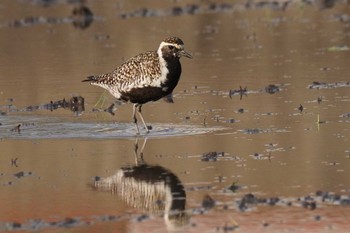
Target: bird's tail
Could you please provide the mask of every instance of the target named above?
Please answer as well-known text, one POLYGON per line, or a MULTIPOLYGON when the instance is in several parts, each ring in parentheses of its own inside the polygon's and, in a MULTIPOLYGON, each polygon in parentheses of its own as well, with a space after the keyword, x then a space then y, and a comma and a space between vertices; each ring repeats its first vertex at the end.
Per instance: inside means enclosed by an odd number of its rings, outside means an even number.
POLYGON ((89 82, 91 84, 96 85, 100 85, 109 84, 109 83, 111 79, 111 74, 101 74, 103 75, 94 76, 96 75, 90 76, 89 76, 85 79, 81 81, 83 82, 89 82))
POLYGON ((86 79, 82 80, 82 82, 86 82, 93 83, 97 81, 98 81, 98 76, 88 76, 86 79))

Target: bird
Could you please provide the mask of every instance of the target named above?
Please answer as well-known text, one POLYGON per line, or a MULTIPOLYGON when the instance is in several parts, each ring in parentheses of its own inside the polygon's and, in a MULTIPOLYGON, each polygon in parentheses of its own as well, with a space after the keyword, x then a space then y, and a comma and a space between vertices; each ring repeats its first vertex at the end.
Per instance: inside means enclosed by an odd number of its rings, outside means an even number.
POLYGON ((133 107, 132 119, 135 125, 138 134, 140 134, 139 127, 137 121, 136 112, 137 112, 147 133, 151 132, 142 115, 142 105, 151 101, 156 101, 171 94, 178 83, 181 75, 182 70, 180 60, 181 57, 194 58, 191 54, 185 51, 184 46, 184 42, 178 37, 172 36, 162 40, 157 50, 144 52, 132 57, 123 63, 110 73, 89 76, 81 82, 88 82, 92 85, 101 87, 109 91, 117 100, 134 104, 133 107))

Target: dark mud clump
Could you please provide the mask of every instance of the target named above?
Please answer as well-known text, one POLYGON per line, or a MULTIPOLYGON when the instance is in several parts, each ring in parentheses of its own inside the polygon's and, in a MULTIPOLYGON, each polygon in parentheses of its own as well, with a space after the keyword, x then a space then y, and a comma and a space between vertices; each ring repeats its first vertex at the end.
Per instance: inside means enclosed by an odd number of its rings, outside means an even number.
POLYGON ((202 207, 205 209, 212 209, 215 205, 216 202, 215 201, 211 196, 207 195, 203 198, 202 205, 202 207))
POLYGON ((29 176, 33 174, 32 172, 25 172, 21 171, 19 172, 14 174, 14 176, 18 179, 19 179, 23 177, 29 176))
POLYGON ((229 90, 229 97, 232 98, 232 96, 237 95, 241 96, 240 97, 241 100, 243 96, 247 96, 248 92, 247 87, 243 88, 242 87, 241 85, 240 88, 237 90, 229 90))
MULTIPOLYGON (((13 179, 8 180, 2 183, 0 183, 0 185, 6 186, 10 186, 15 184, 15 183, 14 178, 15 180, 23 179, 24 177, 28 177, 33 175, 33 172, 29 171, 20 171, 11 175, 14 179, 13 179)), ((18 159, 16 158, 11 160, 11 166, 14 167, 18 167, 17 161, 18 159)), ((4 176, 7 174, 3 173, 0 173, 0 176, 4 176)))
MULTIPOLYGON (((94 15, 92 11, 86 6, 81 4, 77 4, 73 9, 71 15, 66 17, 58 18, 53 17, 35 16, 28 16, 24 18, 20 19, 15 19, 6 23, 0 25, 0 28, 3 27, 17 28, 30 27, 37 25, 47 24, 48 25, 55 25, 59 24, 72 23, 73 27, 77 29, 86 29, 91 25, 94 20, 94 15)), ((57 2, 55 1, 47 1, 50 2, 57 2)))
POLYGON ((246 129, 242 130, 243 133, 248 134, 258 134, 264 132, 263 130, 256 128, 252 128, 254 129, 246 129))
POLYGON ((79 96, 74 96, 67 100, 65 98, 61 99, 63 100, 51 101, 48 103, 40 105, 30 105, 21 109, 11 108, 10 108, 9 112, 30 112, 40 110, 47 110, 52 111, 63 108, 64 109, 68 109, 75 113, 79 114, 85 110, 85 102, 83 97, 79 96))
POLYGON ((307 88, 310 89, 329 89, 343 87, 350 87, 350 82, 336 82, 330 83, 314 81, 312 84, 308 85, 307 88))
POLYGON ((304 108, 300 103, 300 106, 298 108, 299 112, 302 113, 304 109, 304 108))
MULTIPOLYGON (((286 1, 264 1, 259 0, 255 1, 247 1, 244 3, 206 2, 199 4, 198 3, 188 4, 181 6, 177 5, 166 8, 140 8, 132 11, 119 14, 119 17, 123 19, 128 19, 138 17, 144 18, 147 17, 172 17, 187 15, 199 15, 203 14, 224 13, 231 13, 237 11, 258 9, 287 10, 288 7, 293 4, 294 1, 284 0, 286 1)), ((327 8, 332 8, 335 1, 308 1, 306 0, 302 3, 308 5, 313 5, 317 7, 322 9, 327 8), (333 4, 328 4, 331 2, 333 4)))
POLYGON ((224 152, 217 152, 216 151, 212 152, 204 153, 202 156, 201 161, 205 161, 206 162, 210 161, 214 162, 218 160, 217 159, 220 157, 223 157, 224 156, 224 152))
POLYGON ((350 118, 350 113, 345 113, 343 114, 342 114, 338 117, 346 118, 350 118))
POLYGON ((260 205, 277 206, 295 206, 304 208, 310 210, 314 210, 323 206, 327 205, 346 206, 350 206, 350 196, 345 195, 341 195, 329 192, 317 191, 312 195, 308 195, 303 197, 291 198, 274 197, 266 198, 261 198, 254 195, 250 193, 245 195, 240 199, 236 200, 237 208, 242 212, 250 210, 259 206, 260 205))
POLYGON ((21 124, 19 124, 13 128, 9 131, 14 132, 20 133, 21 131, 21 124))
POLYGON ((239 184, 238 186, 238 180, 233 182, 232 183, 228 188, 228 190, 229 190, 235 193, 237 191, 242 188, 239 184))
MULTIPOLYGON (((71 228, 83 226, 90 226, 96 223, 101 222, 110 222, 122 220, 121 216, 113 215, 102 215, 100 216, 94 216, 82 218, 80 217, 65 217, 65 218, 52 221, 47 221, 43 219, 30 219, 26 221, 21 223, 16 221, 10 222, 0 222, 0 232, 5 231, 38 231, 51 228, 52 229, 71 228)), ((135 215, 135 220, 144 218, 144 215, 135 215)))
POLYGON ((265 92, 269 94, 274 94, 280 91, 280 89, 277 85, 271 84, 266 87, 265 88, 265 92))
MULTIPOLYGON (((50 101, 50 103, 42 105, 41 108, 44 109, 52 111, 61 108, 65 109, 69 109, 73 112, 81 112, 85 110, 84 102, 84 98, 80 96, 72 96, 68 101, 64 98, 63 100, 54 101, 50 101)), ((40 105, 39 108, 40 110, 40 105)))
POLYGON ((85 221, 79 218, 74 218, 68 217, 60 221, 55 221, 49 222, 44 220, 38 219, 33 219, 23 223, 15 222, 0 222, 0 231, 36 231, 48 228, 54 228, 52 227, 61 228, 69 228, 86 225, 91 225, 91 221, 85 221))
POLYGON ((14 167, 18 167, 18 158, 12 158, 11 161, 11 166, 14 167))

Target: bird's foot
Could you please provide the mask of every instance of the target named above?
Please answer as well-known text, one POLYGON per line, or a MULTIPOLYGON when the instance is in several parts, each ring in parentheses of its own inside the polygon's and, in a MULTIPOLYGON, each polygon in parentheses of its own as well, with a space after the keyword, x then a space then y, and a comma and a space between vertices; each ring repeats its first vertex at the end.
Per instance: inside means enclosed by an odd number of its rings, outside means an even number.
POLYGON ((150 125, 146 125, 148 126, 144 129, 146 129, 146 134, 150 133, 150 129, 151 130, 154 128, 150 125))

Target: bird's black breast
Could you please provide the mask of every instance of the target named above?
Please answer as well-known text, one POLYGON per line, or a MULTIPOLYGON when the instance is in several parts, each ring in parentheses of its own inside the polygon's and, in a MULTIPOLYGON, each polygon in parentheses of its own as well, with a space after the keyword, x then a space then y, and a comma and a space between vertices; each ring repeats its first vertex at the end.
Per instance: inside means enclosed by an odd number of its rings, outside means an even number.
POLYGON ((165 96, 169 95, 173 91, 177 84, 180 78, 181 72, 181 65, 178 59, 170 59, 167 63, 168 72, 166 81, 160 86, 151 86, 151 85, 143 87, 137 88, 133 88, 126 92, 121 93, 121 99, 125 101, 129 101, 132 103, 144 104, 150 101, 156 101, 160 99, 165 96))
POLYGON ((165 83, 165 85, 173 89, 171 91, 175 88, 180 78, 181 72, 181 65, 179 59, 180 58, 165 58, 165 59, 167 63, 167 67, 169 71, 167 75, 167 80, 165 83))
POLYGON ((156 87, 148 86, 146 87, 138 88, 134 88, 127 92, 122 93, 121 98, 121 99, 125 101, 129 101, 132 103, 144 104, 150 101, 156 101, 163 97, 165 95, 161 87, 156 87))

